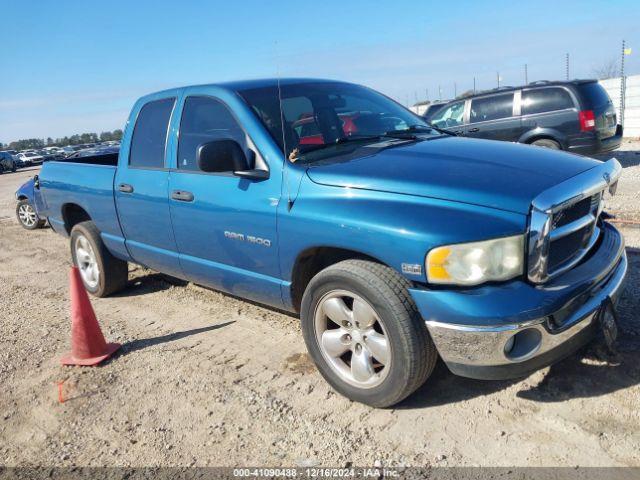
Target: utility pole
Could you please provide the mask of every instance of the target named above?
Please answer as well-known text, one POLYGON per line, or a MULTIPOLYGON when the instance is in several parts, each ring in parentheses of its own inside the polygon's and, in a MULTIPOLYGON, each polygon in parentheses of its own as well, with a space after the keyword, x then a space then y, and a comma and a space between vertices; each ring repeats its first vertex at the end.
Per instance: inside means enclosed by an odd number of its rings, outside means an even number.
POLYGON ((497 87, 500 88, 500 75, 498 71, 497 74, 497 87))
POLYGON ((442 90, 440 84, 438 87, 439 96, 439 100, 442 100, 442 90))
POLYGON ((526 63, 524 65, 524 69, 525 85, 528 85, 528 67, 526 63))
POLYGON ((426 100, 429 101, 429 91, 427 87, 425 90, 426 98, 426 100))
POLYGON ((458 83, 454 82, 454 98, 457 98, 457 84, 458 83))
POLYGON ((620 124, 624 127, 624 117, 625 103, 626 83, 625 79, 624 70, 625 50, 626 51, 625 45, 625 41, 623 38, 622 42, 621 59, 621 65, 620 74, 621 78, 620 83, 620 104, 619 108, 620 118, 620 124))
POLYGON ((569 79, 569 53, 566 53, 565 61, 566 77, 567 82, 569 79))
POLYGON ((473 77, 473 92, 475 95, 476 91, 476 79, 477 78, 473 77))

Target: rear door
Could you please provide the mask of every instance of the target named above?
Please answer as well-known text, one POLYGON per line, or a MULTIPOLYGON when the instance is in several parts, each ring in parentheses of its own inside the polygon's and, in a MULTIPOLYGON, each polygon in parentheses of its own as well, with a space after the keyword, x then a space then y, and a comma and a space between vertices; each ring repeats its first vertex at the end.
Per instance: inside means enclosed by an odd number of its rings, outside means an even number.
POLYGON ((205 143, 223 139, 236 141, 247 155, 252 168, 268 169, 267 165, 248 133, 241 125, 236 114, 229 105, 233 99, 213 95, 208 87, 192 87, 185 94, 179 128, 179 137, 172 162, 173 168, 170 177, 170 211, 182 267, 186 278, 200 284, 265 303, 281 305, 281 289, 276 226, 276 211, 280 197, 281 177, 273 175, 266 179, 243 179, 234 175, 232 171, 207 173, 200 170, 196 161, 197 149, 205 143))
POLYGON ((605 139, 615 135, 616 131, 617 123, 615 108, 609 96, 604 88, 596 81, 592 82, 578 84, 576 87, 581 105, 582 111, 593 111, 593 116, 595 120, 595 131, 600 139, 605 139))
POLYGON ((177 93, 153 98, 139 103, 133 111, 130 123, 135 125, 129 127, 122 142, 123 148, 120 153, 119 164, 116 175, 114 188, 118 215, 129 253, 136 262, 158 271, 179 277, 183 276, 181 270, 169 211, 168 190, 169 172, 165 165, 169 125, 177 99, 177 93))
POLYGON ((521 129, 521 120, 514 110, 514 98, 515 92, 506 92, 483 97, 471 98, 468 123, 465 128, 465 135, 469 137, 495 140, 512 141, 517 141, 520 135, 521 129))

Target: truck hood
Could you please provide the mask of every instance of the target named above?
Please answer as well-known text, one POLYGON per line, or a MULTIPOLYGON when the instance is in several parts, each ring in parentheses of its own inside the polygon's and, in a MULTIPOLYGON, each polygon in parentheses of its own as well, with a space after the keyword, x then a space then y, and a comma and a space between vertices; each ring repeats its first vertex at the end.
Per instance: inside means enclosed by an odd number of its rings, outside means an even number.
POLYGON ((334 158, 334 162, 315 165, 308 169, 308 175, 314 183, 334 186, 373 190, 428 197, 480 205, 525 214, 529 212, 531 201, 541 192, 600 163, 592 159, 545 148, 512 143, 451 137, 444 137, 382 149, 373 145, 361 148, 362 156, 348 160, 334 158))

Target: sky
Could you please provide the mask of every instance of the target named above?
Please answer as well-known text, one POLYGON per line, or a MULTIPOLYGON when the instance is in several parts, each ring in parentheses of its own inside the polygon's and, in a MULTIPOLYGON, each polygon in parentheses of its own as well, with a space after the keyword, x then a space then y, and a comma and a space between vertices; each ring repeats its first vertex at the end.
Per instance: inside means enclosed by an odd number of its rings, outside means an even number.
POLYGON ((619 58, 623 37, 633 53, 625 58, 626 74, 640 74, 640 0, 472 1, 365 1, 361 0, 281 1, 150 1, 0 0, 0 142, 6 143, 23 138, 45 138, 122 128, 135 98, 164 88, 229 80, 282 76, 331 78, 365 84, 406 104, 425 99, 449 98, 473 87, 474 76, 477 89, 494 88, 498 71, 504 85, 524 84, 524 64, 528 66, 528 81, 565 78, 565 54, 570 53, 570 78, 592 78, 597 67, 619 58))

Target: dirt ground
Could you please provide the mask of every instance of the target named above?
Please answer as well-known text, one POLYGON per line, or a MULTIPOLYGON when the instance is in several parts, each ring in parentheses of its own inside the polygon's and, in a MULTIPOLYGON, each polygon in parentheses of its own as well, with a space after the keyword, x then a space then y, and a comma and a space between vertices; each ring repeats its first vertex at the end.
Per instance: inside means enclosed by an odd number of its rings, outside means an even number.
POLYGON ((617 197, 607 207, 618 214, 628 245, 630 273, 620 305, 622 340, 618 357, 610 357, 597 342, 565 360, 519 381, 477 381, 454 377, 441 362, 426 385, 394 409, 378 410, 354 403, 334 393, 308 361, 297 318, 193 285, 177 282, 142 268, 131 267, 129 288, 112 298, 92 300, 107 339, 124 344, 120 354, 100 368, 61 367, 57 361, 69 346, 68 270, 70 263, 68 242, 48 229, 26 232, 15 221, 13 191, 36 170, 0 175, 0 466, 46 466, 284 466, 406 465, 437 466, 640 466, 640 296, 640 226, 632 223, 640 221, 640 142, 623 144, 624 151, 614 153, 625 166, 617 197), (58 383, 62 380, 65 403, 58 403, 58 383))

